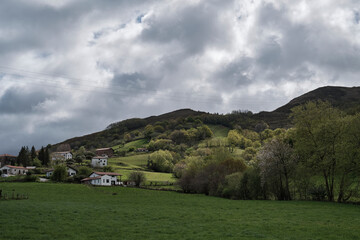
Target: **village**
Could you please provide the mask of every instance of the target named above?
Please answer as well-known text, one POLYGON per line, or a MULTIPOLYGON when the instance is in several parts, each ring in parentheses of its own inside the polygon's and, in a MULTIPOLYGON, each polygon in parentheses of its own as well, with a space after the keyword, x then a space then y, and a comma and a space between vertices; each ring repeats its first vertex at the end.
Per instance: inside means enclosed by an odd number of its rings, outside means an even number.
MULTIPOLYGON (((40 171, 34 171, 38 168, 35 166, 16 166, 9 164, 16 162, 17 156, 6 154, 0 155, 0 176, 4 178, 18 176, 24 176, 37 173, 40 182, 46 182, 51 181, 53 175, 56 167, 60 165, 66 167, 67 177, 70 178, 74 178, 79 173, 79 165, 72 164, 72 165, 66 163, 73 159, 73 153, 70 151, 58 151, 50 154, 51 164, 52 168, 41 169, 40 171)), ((91 159, 90 165, 92 172, 86 177, 80 180, 81 183, 95 186, 132 186, 136 183, 129 181, 121 181, 122 174, 114 172, 104 171, 102 169, 112 169, 108 165, 108 159, 114 155, 114 152, 112 148, 101 148, 95 150, 95 155, 91 159)))

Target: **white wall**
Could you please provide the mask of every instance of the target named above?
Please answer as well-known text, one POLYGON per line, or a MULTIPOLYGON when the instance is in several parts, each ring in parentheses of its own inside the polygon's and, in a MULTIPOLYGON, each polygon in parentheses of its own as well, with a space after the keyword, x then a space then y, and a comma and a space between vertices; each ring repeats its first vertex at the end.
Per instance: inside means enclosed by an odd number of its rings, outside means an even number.
POLYGON ((107 166, 107 158, 92 158, 92 166, 95 167, 102 167, 107 166))

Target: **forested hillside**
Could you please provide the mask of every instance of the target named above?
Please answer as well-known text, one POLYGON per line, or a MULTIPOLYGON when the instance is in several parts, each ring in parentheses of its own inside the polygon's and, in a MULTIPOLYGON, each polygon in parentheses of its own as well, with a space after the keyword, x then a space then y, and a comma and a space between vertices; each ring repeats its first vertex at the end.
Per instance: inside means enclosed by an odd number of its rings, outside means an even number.
MULTIPOLYGON (((196 121, 208 124, 223 126, 233 129, 238 128, 254 130, 259 132, 267 128, 273 129, 280 128, 289 128, 293 125, 289 116, 292 108, 310 101, 322 100, 330 102, 334 106, 347 113, 352 114, 360 111, 360 87, 347 88, 345 87, 322 87, 298 97, 292 100, 287 104, 271 112, 262 112, 255 114, 249 111, 236 110, 228 114, 221 114, 201 112, 188 109, 183 109, 164 114, 157 116, 152 116, 144 119, 136 118, 126 120, 110 124, 105 130, 91 134, 66 140, 61 143, 68 143, 73 149, 77 149, 81 146, 85 146, 88 149, 118 145, 122 143, 124 138, 125 133, 136 130, 142 133, 147 125, 166 125, 168 130, 175 129, 189 128, 189 123, 196 121)), ((54 144, 55 148, 59 144, 54 144)))

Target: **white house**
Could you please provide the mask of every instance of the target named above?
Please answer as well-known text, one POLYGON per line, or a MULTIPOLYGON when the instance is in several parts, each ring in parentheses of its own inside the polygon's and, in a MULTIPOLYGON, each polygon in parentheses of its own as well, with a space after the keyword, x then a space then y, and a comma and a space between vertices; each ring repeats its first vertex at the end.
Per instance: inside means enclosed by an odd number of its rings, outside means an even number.
MULTIPOLYGON (((69 176, 75 176, 77 174, 77 170, 71 167, 67 166, 68 177, 69 176)), ((47 178, 51 177, 54 171, 54 169, 50 169, 46 171, 46 177, 49 177, 47 178)))
POLYGON ((52 176, 54 169, 50 169, 46 171, 45 170, 46 176, 47 178, 48 176, 48 178, 52 176))
POLYGON ((102 167, 107 166, 108 161, 108 157, 106 155, 104 156, 97 156, 93 157, 91 163, 92 167, 102 167))
POLYGON ((6 165, 0 168, 1 172, 2 170, 2 175, 25 175, 28 171, 29 170, 28 168, 19 166, 6 165))
POLYGON ((118 173, 108 172, 93 172, 89 177, 81 180, 83 183, 88 184, 99 186, 105 186, 120 185, 121 183, 117 178, 118 176, 122 176, 122 175, 118 173))
POLYGON ((72 157, 73 157, 71 152, 67 151, 65 152, 55 152, 51 154, 51 159, 54 161, 59 160, 63 161, 65 160, 72 159, 72 157))
POLYGON ((69 166, 67 168, 68 175, 71 176, 75 176, 77 174, 77 170, 69 166))

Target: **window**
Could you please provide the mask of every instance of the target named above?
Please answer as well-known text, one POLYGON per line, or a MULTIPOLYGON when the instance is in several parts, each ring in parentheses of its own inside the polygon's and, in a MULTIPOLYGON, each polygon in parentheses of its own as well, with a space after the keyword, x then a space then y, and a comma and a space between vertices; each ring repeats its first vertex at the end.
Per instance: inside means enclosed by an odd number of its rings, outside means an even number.
POLYGON ((106 182, 109 183, 109 179, 107 179, 106 182))

